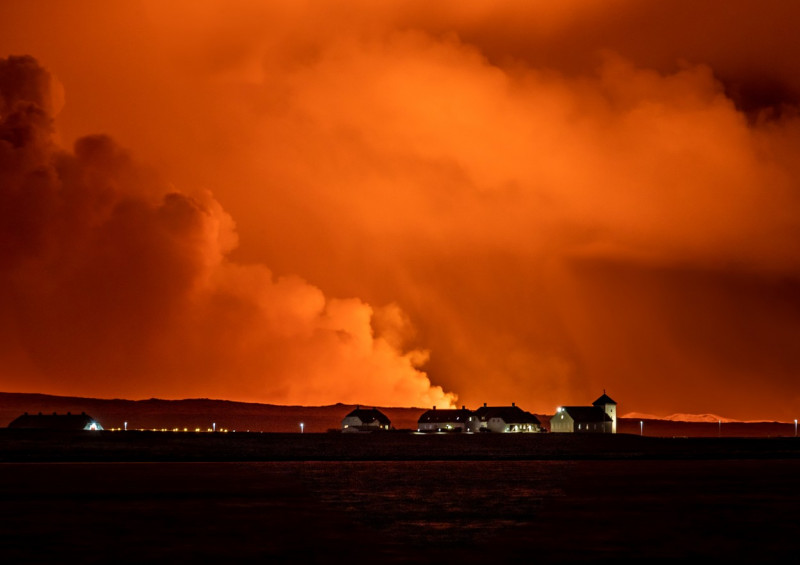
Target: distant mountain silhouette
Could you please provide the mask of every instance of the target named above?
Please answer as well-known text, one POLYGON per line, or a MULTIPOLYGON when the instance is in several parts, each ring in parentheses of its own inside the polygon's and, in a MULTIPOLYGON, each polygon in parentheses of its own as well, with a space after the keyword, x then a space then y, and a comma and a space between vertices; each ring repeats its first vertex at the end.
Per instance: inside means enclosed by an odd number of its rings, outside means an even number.
MULTIPOLYGON (((302 421, 304 432, 313 433, 339 428, 343 417, 353 409, 355 405, 336 404, 325 406, 289 406, 218 400, 202 398, 196 399, 168 400, 154 398, 145 400, 103 399, 59 396, 29 393, 0 393, 0 427, 4 427, 22 413, 85 412, 93 417, 107 429, 123 428, 126 421, 128 429, 199 429, 203 431, 208 429, 269 432, 300 433, 302 421)), ((394 427, 398 429, 415 429, 419 416, 427 409, 421 408, 376 407, 389 417, 394 427)))
POLYGON ((658 416, 642 413, 632 412, 620 417, 630 419, 661 420, 665 420, 681 422, 696 422, 719 423, 720 421, 724 423, 737 422, 742 422, 741 420, 737 420, 724 417, 714 414, 691 414, 681 413, 664 416, 658 416))

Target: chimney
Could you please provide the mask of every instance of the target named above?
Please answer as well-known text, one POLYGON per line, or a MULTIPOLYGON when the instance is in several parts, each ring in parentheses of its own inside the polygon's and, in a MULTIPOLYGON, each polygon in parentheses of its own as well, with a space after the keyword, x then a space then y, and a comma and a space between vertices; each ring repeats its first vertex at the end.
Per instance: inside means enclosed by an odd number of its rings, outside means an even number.
POLYGON ((436 410, 436 406, 434 404, 433 409, 434 410, 436 410))
POLYGON ((515 402, 512 402, 512 407, 515 407, 515 402))
POLYGON ((466 409, 464 404, 463 406, 462 404, 462 410, 465 410, 466 409))
POLYGON ((483 407, 487 407, 487 403, 485 401, 483 404, 483 407))

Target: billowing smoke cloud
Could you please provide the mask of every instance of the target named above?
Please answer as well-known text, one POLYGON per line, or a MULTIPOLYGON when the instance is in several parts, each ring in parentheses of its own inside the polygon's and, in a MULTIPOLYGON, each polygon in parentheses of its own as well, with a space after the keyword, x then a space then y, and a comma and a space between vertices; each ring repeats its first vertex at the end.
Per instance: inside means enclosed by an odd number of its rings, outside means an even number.
POLYGON ((313 404, 335 400, 393 405, 450 405, 456 397, 433 385, 420 369, 427 356, 422 350, 401 350, 399 336, 406 331, 403 321, 380 315, 384 337, 373 330, 374 309, 359 299, 327 299, 320 290, 297 277, 275 277, 265 266, 240 264, 226 259, 237 243, 233 220, 209 193, 191 195, 175 190, 136 163, 106 135, 79 138, 72 153, 58 148, 52 140, 51 96, 47 74, 31 56, 0 59, 0 223, 2 228, 0 268, 3 386, 52 389, 75 394, 185 396, 189 394, 313 404))
MULTIPOLYGON (((800 406, 796 383, 800 356, 792 345, 800 333, 800 214, 799 46, 793 27, 798 9, 788 2, 643 2, 574 0, 554 4, 526 2, 313 2, 225 2, 187 8, 179 3, 148 2, 128 8, 77 4, 45 12, 14 3, 5 20, 21 22, 0 41, 4 50, 38 54, 66 85, 66 101, 58 122, 60 135, 74 140, 91 131, 109 131, 178 185, 208 188, 215 195, 190 200, 205 211, 196 236, 207 241, 160 307, 152 306, 170 337, 171 349, 152 355, 180 367, 187 357, 204 367, 257 366, 259 361, 233 351, 255 339, 289 370, 312 344, 325 350, 336 331, 303 338, 305 325, 278 321, 307 313, 316 325, 358 323, 419 375, 425 355, 425 373, 466 404, 515 402, 534 412, 591 401, 604 387, 626 413, 710 412, 740 418, 795 418, 800 406), (222 319, 237 320, 237 332, 225 332, 227 359, 203 347, 222 319), (261 289, 274 310, 255 316, 244 288, 261 289), (63 18, 103 24, 66 27, 54 36, 48 32, 63 18), (232 233, 222 207, 236 220, 239 246, 225 239, 232 233), (362 302, 341 302, 345 315, 326 296, 357 296, 362 302), (370 311, 363 303, 391 305, 370 311), (270 265, 275 275, 251 265, 270 265)), ((117 167, 131 167, 120 152, 97 138, 75 152, 110 152, 117 167)), ((35 250, 47 237, 25 231, 24 244, 35 250)), ((291 389, 303 380, 284 379, 285 397, 305 401, 291 389)), ((166 189, 151 206, 167 208, 166 189)), ((370 341, 353 339, 345 352, 370 341)))

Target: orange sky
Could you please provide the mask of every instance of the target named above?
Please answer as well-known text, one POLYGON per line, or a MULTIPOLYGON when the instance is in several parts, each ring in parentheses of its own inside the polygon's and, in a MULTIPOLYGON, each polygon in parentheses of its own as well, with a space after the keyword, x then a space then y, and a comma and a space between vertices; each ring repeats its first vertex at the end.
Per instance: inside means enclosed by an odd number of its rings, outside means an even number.
POLYGON ((5 0, 0 12, 0 390, 128 398, 208 397, 286 404, 356 403, 399 406, 510 404, 544 414, 563 404, 587 404, 606 390, 624 413, 716 413, 728 418, 793 420, 800 412, 800 168, 800 40, 795 30, 800 11, 792 2, 576 0, 555 3, 485 2, 260 1, 190 2, 5 0))

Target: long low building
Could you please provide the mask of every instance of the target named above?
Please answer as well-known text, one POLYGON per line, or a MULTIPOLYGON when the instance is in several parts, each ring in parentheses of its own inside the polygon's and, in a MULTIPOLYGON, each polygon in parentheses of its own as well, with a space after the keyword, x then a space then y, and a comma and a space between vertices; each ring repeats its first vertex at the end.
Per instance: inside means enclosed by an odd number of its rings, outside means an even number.
POLYGON ((480 426, 477 418, 473 412, 463 407, 460 409, 438 409, 434 408, 423 413, 418 420, 418 432, 476 432, 480 426))
POLYGON ((541 432, 543 428, 538 418, 533 414, 518 407, 513 402, 511 406, 487 406, 484 402, 484 406, 474 412, 479 422, 479 430, 484 431, 500 433, 534 433, 541 432))
POLYGON ((464 406, 460 409, 440 409, 434 408, 423 413, 418 420, 418 431, 427 433, 436 432, 462 432, 471 433, 480 431, 485 432, 510 433, 539 432, 544 431, 541 423, 537 417, 531 413, 523 410, 512 403, 512 406, 484 406, 475 411, 469 410, 464 406))
POLYGON ((37 414, 31 414, 25 413, 14 420, 8 425, 9 428, 22 429, 63 430, 69 431, 72 430, 104 430, 103 426, 95 419, 83 412, 80 414, 72 414, 68 412, 65 414, 42 414, 41 412, 37 414))

